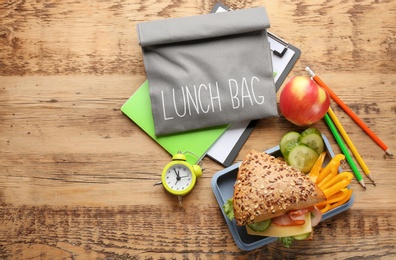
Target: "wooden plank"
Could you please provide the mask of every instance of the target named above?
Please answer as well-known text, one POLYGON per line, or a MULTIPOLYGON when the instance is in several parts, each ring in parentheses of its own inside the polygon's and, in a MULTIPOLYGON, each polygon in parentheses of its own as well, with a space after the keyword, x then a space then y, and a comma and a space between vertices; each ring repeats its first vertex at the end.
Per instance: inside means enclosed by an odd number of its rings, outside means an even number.
MULTIPOLYGON (((350 184, 355 194, 355 202, 351 209, 319 224, 312 240, 295 243, 290 250, 275 242, 251 252, 244 252, 238 249, 226 225, 210 186, 212 175, 224 168, 208 158, 203 159, 204 174, 193 191, 183 199, 183 207, 179 207, 177 199, 153 184, 159 181, 162 168, 172 158, 122 113, 120 107, 146 79, 143 59, 135 27, 138 22, 209 13, 216 2, 210 1, 135 0, 127 1, 0 1, 0 259, 191 259, 266 259, 316 259, 320 257, 335 259, 356 258, 393 259, 396 253, 394 242, 396 201, 395 178, 396 159, 383 156, 383 151, 333 102, 332 107, 371 171, 377 186, 365 179, 368 188, 365 192, 355 180, 350 184)), ((271 22, 270 31, 284 38, 302 50, 302 55, 289 76, 307 75, 303 68, 309 65, 360 118, 395 152, 396 43, 395 3, 391 1, 335 1, 319 2, 255 1, 224 1, 234 9, 265 6, 271 22)), ((280 117, 260 120, 236 159, 240 160, 252 149, 267 149, 277 145, 282 135, 288 131, 303 130, 280 117)), ((317 122, 316 126, 328 137, 336 154, 340 151, 324 122, 317 122)))

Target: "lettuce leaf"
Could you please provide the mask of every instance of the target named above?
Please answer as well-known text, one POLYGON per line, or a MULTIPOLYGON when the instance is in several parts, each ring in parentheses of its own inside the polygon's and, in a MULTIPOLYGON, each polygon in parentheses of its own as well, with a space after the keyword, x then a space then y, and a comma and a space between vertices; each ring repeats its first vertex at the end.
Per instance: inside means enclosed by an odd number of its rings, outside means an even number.
POLYGON ((233 204, 233 199, 231 198, 229 199, 228 199, 226 203, 223 206, 224 211, 229 219, 232 220, 233 220, 235 216, 234 217, 233 204))
POLYGON ((294 240, 294 238, 290 236, 291 237, 279 237, 278 240, 279 241, 287 248, 291 248, 290 247, 292 244, 294 240))

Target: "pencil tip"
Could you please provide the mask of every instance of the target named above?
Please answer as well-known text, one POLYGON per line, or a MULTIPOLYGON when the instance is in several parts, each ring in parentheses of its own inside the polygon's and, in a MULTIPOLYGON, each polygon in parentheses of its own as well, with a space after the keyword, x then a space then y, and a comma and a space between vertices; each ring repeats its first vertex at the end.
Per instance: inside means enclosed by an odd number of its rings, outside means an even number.
POLYGON ((394 156, 392 152, 388 149, 385 151, 389 156, 393 157, 394 156))
POLYGON ((371 180, 374 185, 375 185, 374 179, 372 178, 371 174, 367 174, 367 177, 371 180))
POLYGON ((364 189, 366 190, 367 189, 365 184, 363 180, 359 181, 359 182, 364 189))

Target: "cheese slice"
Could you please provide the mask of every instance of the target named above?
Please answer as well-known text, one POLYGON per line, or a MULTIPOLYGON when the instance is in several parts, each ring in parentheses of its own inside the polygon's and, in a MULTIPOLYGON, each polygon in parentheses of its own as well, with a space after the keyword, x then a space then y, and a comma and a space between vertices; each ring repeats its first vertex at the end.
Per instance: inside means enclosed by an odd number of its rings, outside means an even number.
POLYGON ((250 235, 264 236, 279 237, 286 237, 304 234, 312 231, 311 220, 311 218, 310 213, 306 213, 305 216, 305 223, 304 225, 296 226, 281 226, 273 224, 270 225, 265 231, 261 232, 254 231, 251 229, 246 225, 247 233, 250 235))

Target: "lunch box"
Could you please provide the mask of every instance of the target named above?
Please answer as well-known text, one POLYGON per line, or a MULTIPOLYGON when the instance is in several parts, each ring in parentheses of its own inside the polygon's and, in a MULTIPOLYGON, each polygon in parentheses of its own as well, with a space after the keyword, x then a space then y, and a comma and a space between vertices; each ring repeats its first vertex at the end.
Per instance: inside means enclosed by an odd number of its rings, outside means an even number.
MULTIPOLYGON (((233 197, 234 188, 234 184, 236 180, 240 162, 219 171, 212 177, 211 186, 222 213, 230 231, 236 244, 241 250, 248 251, 253 250, 273 242, 277 241, 278 238, 274 237, 257 236, 249 235, 246 230, 246 226, 237 226, 235 220, 229 220, 222 206, 227 202, 227 200, 233 197)), ((321 221, 328 219, 350 208, 354 201, 354 194, 352 194, 350 200, 344 204, 325 213, 324 213, 321 221)), ((325 165, 334 157, 334 153, 326 136, 322 134, 323 139, 327 153, 323 164, 325 165)), ((280 151, 279 145, 265 151, 266 153, 276 157, 281 157, 282 155, 280 151)), ((341 166, 338 172, 342 172, 341 166)))

